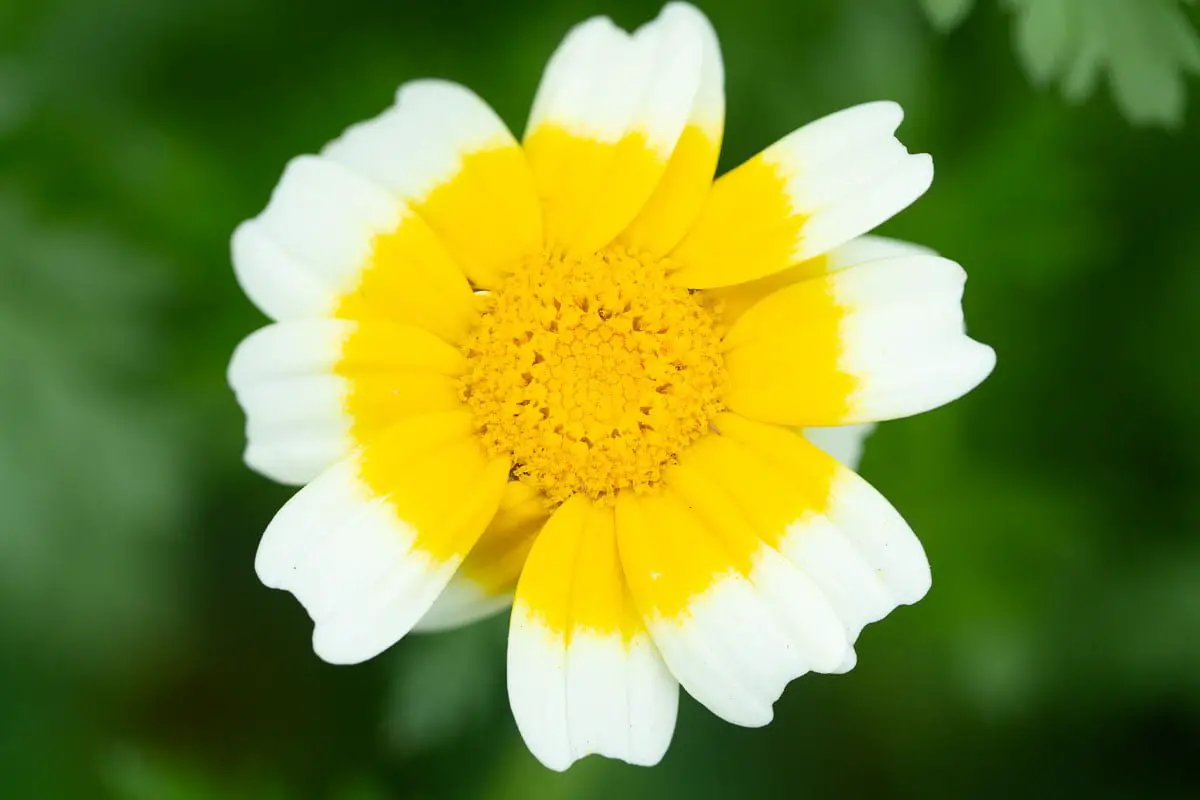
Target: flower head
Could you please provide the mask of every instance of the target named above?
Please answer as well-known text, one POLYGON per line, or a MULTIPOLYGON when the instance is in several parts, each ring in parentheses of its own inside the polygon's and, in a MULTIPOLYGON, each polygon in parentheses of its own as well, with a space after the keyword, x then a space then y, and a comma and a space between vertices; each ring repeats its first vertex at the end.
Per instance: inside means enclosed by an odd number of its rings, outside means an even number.
POLYGON ((336 664, 370 659, 410 632, 458 626, 512 604, 508 659, 509 696, 518 726, 535 756, 557 770, 592 752, 645 765, 660 760, 673 733, 679 685, 712 711, 737 725, 765 725, 786 683, 807 671, 840 672, 854 666, 854 643, 863 626, 924 595, 931 579, 923 549, 903 520, 875 490, 805 436, 858 448, 863 424, 922 412, 959 397, 987 377, 995 355, 964 335, 961 267, 920 247, 864 235, 920 196, 933 179, 930 157, 911 154, 892 136, 903 116, 893 102, 860 105, 805 126, 714 182, 724 114, 722 64, 715 34, 702 14, 685 3, 670 3, 655 20, 629 35, 602 17, 571 30, 547 67, 521 144, 470 90, 442 81, 419 81, 401 86, 394 106, 288 166, 266 209, 233 235, 234 264, 246 293, 275 322, 246 338, 234 355, 229 378, 248 416, 246 462, 276 481, 304 485, 267 527, 255 563, 263 583, 292 592, 313 618, 316 654, 336 664))

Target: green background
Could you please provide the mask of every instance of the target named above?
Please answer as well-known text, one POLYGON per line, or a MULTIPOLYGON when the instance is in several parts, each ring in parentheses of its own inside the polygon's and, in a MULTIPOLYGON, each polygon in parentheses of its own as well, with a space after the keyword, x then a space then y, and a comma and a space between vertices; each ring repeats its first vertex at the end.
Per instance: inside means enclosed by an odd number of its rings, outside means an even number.
POLYGON ((996 347, 1000 362, 991 379, 961 402, 917 418, 886 424, 870 441, 862 469, 895 503, 922 537, 932 562, 935 588, 921 603, 867 629, 848 676, 809 676, 795 682, 776 707, 776 722, 752 731, 724 724, 685 697, 672 750, 655 770, 590 759, 561 776, 542 769, 525 750, 507 711, 502 617, 447 636, 413 637, 364 666, 332 667, 309 649, 310 622, 293 600, 256 583, 252 561, 259 534, 289 491, 247 471, 241 463, 242 417, 223 378, 237 340, 265 322, 235 285, 227 248, 238 222, 260 210, 288 157, 315 150, 347 125, 381 111, 400 82, 440 75, 471 85, 519 131, 545 60, 569 25, 594 12, 631 27, 654 15, 657 3, 613 2, 289 2, 285 0, 0 0, 0 797, 174 800, 175 798, 1194 797, 1200 794, 1200 112, 1181 112, 1189 48, 1172 0, 1096 0, 1108 38, 1096 39, 1094 19, 1071 16, 1087 0, 983 0, 959 28, 948 29, 968 2, 917 0, 703 2, 722 38, 727 70, 726 169, 812 118, 872 98, 898 99, 908 111, 900 136, 913 150, 933 153, 939 171, 932 190, 882 232, 927 243, 966 266, 971 334, 996 347), (1072 27, 1090 25, 1093 36, 1112 58, 1082 65, 1072 27))

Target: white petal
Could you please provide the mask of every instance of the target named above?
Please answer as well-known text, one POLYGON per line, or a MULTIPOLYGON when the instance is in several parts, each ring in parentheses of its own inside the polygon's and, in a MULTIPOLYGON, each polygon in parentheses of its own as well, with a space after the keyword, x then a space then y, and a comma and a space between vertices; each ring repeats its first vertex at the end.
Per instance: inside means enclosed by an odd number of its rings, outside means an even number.
POLYGON ((931 585, 931 575, 928 560, 919 540, 898 511, 872 485, 847 468, 839 472, 832 489, 833 493, 828 514, 831 521, 853 544, 864 560, 874 569, 897 603, 912 604, 924 597, 931 585))
POLYGON ((715 421, 722 433, 770 464, 769 472, 761 472, 753 482, 739 476, 749 470, 740 463, 726 473, 726 485, 735 490, 744 486, 747 493, 758 487, 774 488, 782 485, 827 487, 813 498, 823 510, 821 514, 800 520, 780 547, 814 576, 818 571, 872 594, 858 567, 846 561, 850 554, 842 544, 830 540, 832 532, 820 518, 825 518, 887 590, 890 600, 884 614, 897 604, 911 604, 922 598, 930 586, 930 569, 923 548, 908 524, 884 497, 856 473, 822 453, 793 431, 723 413, 715 421), (809 542, 804 538, 811 533, 817 534, 817 542, 809 542))
POLYGON ((510 703, 528 748, 545 766, 563 771, 578 759, 593 753, 643 766, 659 763, 674 733, 678 699, 678 686, 649 637, 644 634, 625 642, 618 636, 597 636, 584 631, 572 636, 569 646, 556 634, 528 615, 524 608, 514 608, 514 624, 510 630, 507 671, 510 703))
POLYGON ((430 79, 406 83, 397 92, 395 105, 374 118, 354 125, 323 149, 322 155, 406 199, 423 199, 435 188, 453 178, 460 169, 464 155, 491 147, 516 144, 504 123, 478 96, 465 87, 446 81, 430 79))
POLYGON ((835 271, 882 259, 921 255, 928 256, 937 256, 936 252, 925 246, 901 240, 873 235, 863 235, 848 241, 828 253, 828 271, 835 271))
POLYGON ((857 469, 867 439, 877 426, 873 422, 864 424, 828 427, 812 427, 804 429, 804 435, 814 444, 849 468, 857 469))
POLYGON ((289 163, 266 209, 256 218, 245 223, 235 233, 233 251, 235 270, 246 292, 267 315, 279 320, 331 314, 339 297, 352 289, 370 256, 373 236, 396 229, 405 210, 383 191, 332 162, 311 156, 300 156, 289 163))
POLYGON ((494 285, 518 260, 538 251, 542 245, 540 211, 528 166, 517 142, 494 111, 470 89, 443 80, 418 80, 403 85, 397 92, 395 105, 376 117, 352 127, 324 149, 323 155, 382 187, 420 214, 471 278, 480 285, 494 285))
POLYGON ((679 29, 688 29, 701 44, 700 80, 684 128, 672 150, 666 169, 654 191, 631 224, 621 233, 620 241, 635 250, 663 257, 680 242, 694 223, 709 193, 717 165, 724 127, 724 69, 717 35, 708 20, 691 6, 669 6, 664 13, 680 20, 679 29))
POLYGON ((788 682, 810 670, 831 671, 844 661, 849 644, 840 620, 814 583, 773 549, 759 541, 721 542, 700 513, 690 510, 699 497, 688 493, 686 500, 669 491, 657 496, 635 497, 625 492, 617 503, 617 520, 622 561, 635 599, 653 639, 672 673, 690 694, 720 717, 739 725, 762 726, 772 719, 772 706, 788 682), (670 572, 685 559, 714 566, 708 585, 690 595, 682 612, 674 610, 678 587, 670 572), (754 547, 749 572, 739 572, 727 547, 754 547), (730 565, 716 571, 723 560, 730 565))
POLYGON ((750 727, 766 726, 774 716, 772 707, 790 681, 812 670, 828 673, 844 660, 848 642, 825 600, 805 578, 774 554, 757 567, 748 580, 732 577, 719 582, 690 603, 688 616, 680 620, 657 619, 647 622, 653 638, 674 675, 692 696, 715 714, 732 723, 750 727))
POLYGON ((395 426, 374 450, 357 451, 304 487, 279 511, 264 533, 254 567, 264 585, 288 590, 301 602, 314 622, 314 652, 331 663, 355 663, 375 656, 408 632, 433 603, 498 506, 508 469, 507 461, 485 462, 472 441, 453 438, 469 435, 469 414, 423 416, 395 426), (411 483, 429 475, 429 489, 403 491, 395 496, 371 483, 363 469, 369 460, 371 475, 382 471, 399 483, 411 483))
POLYGON ((350 420, 343 411, 343 401, 350 388, 345 378, 332 373, 341 356, 343 344, 356 328, 355 323, 341 320, 307 320, 268 326, 253 333, 238 346, 229 366, 228 379, 247 415, 247 463, 266 476, 283 483, 302 484, 311 480, 354 448, 349 435, 350 420))
POLYGON ((947 259, 921 256, 872 262, 840 273, 832 280, 838 303, 850 311, 841 325, 843 347, 840 368, 862 381, 852 400, 858 419, 882 420, 906 416, 934 408, 961 397, 984 380, 995 366, 994 350, 966 337, 961 304, 965 274, 959 265, 947 259))
POLYGON ((488 617, 508 607, 512 601, 512 594, 495 594, 487 592, 469 580, 456 576, 413 628, 413 632, 440 632, 464 626, 488 617))
MULTIPOLYGON (((249 335, 235 350, 228 372, 228 380, 247 416, 247 464, 276 481, 292 484, 307 483, 358 445, 351 436, 352 419, 346 401, 356 390, 370 393, 387 375, 395 375, 394 385, 407 386, 410 393, 427 388, 430 379, 426 373, 451 374, 460 367, 461 356, 450 346, 423 330, 379 321, 361 322, 333 319, 311 319, 272 324, 249 335), (375 341, 374 348, 357 348, 349 356, 345 348, 355 336, 375 341), (365 372, 371 374, 367 384, 356 380, 365 372)), ((405 410, 396 405, 397 421, 405 410)))
POLYGON ((732 326, 745 311, 770 295, 799 282, 812 279, 881 259, 920 255, 932 256, 937 254, 922 246, 898 240, 870 235, 858 237, 833 249, 821 257, 804 261, 782 270, 748 282, 712 288, 706 291, 707 296, 717 299, 723 308, 721 318, 724 326, 732 326))
MULTIPOLYGON (((804 187, 808 212, 809 218, 804 227, 802 239, 793 255, 794 260, 799 261, 822 254, 875 228, 911 204, 928 190, 933 181, 933 162, 928 154, 911 155, 897 151, 892 157, 870 162, 871 171, 854 173, 847 168, 846 177, 833 178, 804 187)), ((797 187, 797 197, 802 194, 801 188, 797 187)))
POLYGON ((522 575, 512 613, 508 655, 509 698, 517 725, 532 753, 547 767, 561 771, 577 760, 594 753, 646 766, 660 761, 673 735, 679 689, 635 614, 622 577, 615 539, 612 508, 595 507, 578 495, 559 508, 537 537, 522 575))
POLYGON ((850 156, 865 147, 885 140, 895 132, 903 120, 903 110, 897 103, 890 101, 874 101, 843 109, 811 122, 790 134, 769 149, 783 158, 790 154, 797 159, 797 165, 824 165, 850 156))
POLYGON ((932 161, 928 155, 912 155, 893 135, 902 115, 895 103, 868 103, 816 121, 790 134, 716 181, 696 225, 673 254, 673 278, 682 285, 698 289, 732 286, 770 276, 826 253, 866 233, 908 206, 928 188, 932 180, 932 161))
MULTIPOLYGON (((894 609, 897 603, 867 559, 845 532, 828 518, 814 517, 794 522, 788 529, 780 545, 780 551, 814 581, 845 626, 848 640, 854 642, 866 624, 880 620, 894 609)), ((841 671, 836 668, 826 671, 841 671)))
POLYGON ((515 608, 513 622, 509 630, 506 673, 508 697, 517 724, 526 745, 534 756, 545 766, 560 771, 574 762, 569 735, 566 687, 566 650, 559 635, 532 620, 527 620, 524 611, 518 624, 515 608))
POLYGON ((723 91, 707 83, 721 66, 712 62, 715 39, 708 21, 692 6, 674 2, 666 6, 658 18, 628 35, 606 18, 593 18, 573 28, 550 60, 537 95, 525 136, 525 147, 545 210, 547 239, 554 246, 587 254, 613 241, 630 224, 652 196, 688 123, 707 125, 710 134, 723 113, 723 91))
POLYGON ((274 380, 248 386, 238 393, 238 399, 247 416, 247 463, 265 476, 282 483, 302 484, 316 477, 320 472, 353 449, 355 443, 350 435, 351 420, 344 410, 345 399, 352 392, 352 385, 345 377, 331 374, 316 374, 274 380))
POLYGON ((331 311, 334 301, 330 289, 301 262, 291 256, 260 227, 253 220, 241 224, 234 232, 231 243, 233 264, 238 281, 248 297, 264 314, 273 319, 297 319, 325 315, 331 311))
POLYGON ((725 363, 732 386, 726 400, 733 411, 759 420, 794 426, 840 425, 892 419, 927 411, 956 399, 977 386, 991 371, 996 360, 992 349, 966 337, 961 304, 965 274, 956 262, 933 256, 917 255, 876 260, 785 286, 742 312, 723 339, 725 363))
MULTIPOLYGON (((691 114, 700 88, 705 46, 711 39, 711 25, 694 7, 681 3, 669 3, 655 20, 642 26, 632 36, 614 25, 607 17, 594 17, 573 28, 550 60, 533 105, 526 135, 544 124, 560 125, 570 131, 603 142, 616 142, 632 131, 644 133, 651 148, 668 157, 691 114)), ((709 115, 716 111, 717 99, 710 85, 704 98, 709 115)))
POLYGON ((632 97, 614 98, 620 105, 616 108, 606 107, 598 95, 588 96, 592 86, 603 78, 600 67, 611 54, 625 51, 629 46, 628 35, 607 17, 593 17, 573 27, 550 58, 535 96, 526 130, 527 134, 550 120, 578 120, 581 125, 587 125, 593 134, 611 140, 622 136, 631 110, 632 97), (594 98, 594 104, 587 101, 594 98))
MULTIPOLYGON (((897 605, 869 563, 827 515, 829 458, 803 442, 795 433, 779 428, 757 427, 752 423, 721 414, 714 422, 723 435, 709 437, 693 446, 667 476, 668 483, 700 515, 727 532, 744 527, 747 537, 760 539, 759 550, 773 554, 769 542, 801 575, 791 580, 815 587, 809 594, 820 597, 803 604, 805 618, 818 618, 828 605, 844 628, 849 641, 856 639, 863 626, 883 617, 897 605), (756 441, 753 434, 775 438, 774 447, 783 448, 793 464, 756 441)), ((824 661, 813 669, 826 673, 837 666, 824 661)), ((797 607, 795 600, 780 607, 797 607)))

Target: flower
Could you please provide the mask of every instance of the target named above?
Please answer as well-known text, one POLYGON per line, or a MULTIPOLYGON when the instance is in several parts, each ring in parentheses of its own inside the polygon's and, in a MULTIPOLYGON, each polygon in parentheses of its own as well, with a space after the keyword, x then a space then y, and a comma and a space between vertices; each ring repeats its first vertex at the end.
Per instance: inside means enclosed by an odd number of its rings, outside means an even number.
POLYGON ((629 35, 605 18, 591 18, 571 30, 548 64, 521 144, 482 100, 462 86, 430 79, 405 84, 389 110, 348 130, 319 154, 292 160, 263 213, 239 226, 232 240, 235 271, 248 296, 276 322, 248 336, 233 356, 229 378, 248 417, 246 461, 265 476, 304 487, 274 516, 257 551, 256 570, 263 584, 292 592, 315 621, 314 650, 330 663, 354 663, 373 657, 411 631, 459 626, 512 604, 507 666, 509 695, 517 725, 535 757, 556 770, 592 752, 644 765, 662 758, 674 729, 679 685, 719 717, 739 725, 764 726, 787 682, 806 672, 844 672, 855 664, 854 643, 863 626, 926 594, 931 578, 923 549, 899 514, 863 479, 803 438, 801 427, 855 425, 919 413, 961 396, 989 375, 995 354, 965 335, 960 302, 965 276, 960 266, 917 246, 864 235, 922 195, 933 177, 930 157, 910 154, 893 136, 903 114, 894 102, 869 102, 806 125, 714 182, 724 118, 722 61, 714 31, 695 7, 671 2, 656 19, 629 35))

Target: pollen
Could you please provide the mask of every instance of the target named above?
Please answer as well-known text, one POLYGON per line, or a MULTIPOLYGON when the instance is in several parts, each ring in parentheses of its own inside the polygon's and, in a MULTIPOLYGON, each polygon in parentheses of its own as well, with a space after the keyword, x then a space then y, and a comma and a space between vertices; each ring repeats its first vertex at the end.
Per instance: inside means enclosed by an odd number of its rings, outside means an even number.
POLYGON ((471 367, 460 383, 461 397, 474 414, 479 436, 490 455, 511 457, 514 477, 542 491, 553 504, 580 492, 597 501, 611 501, 620 489, 646 490, 656 485, 685 448, 708 431, 713 417, 722 410, 726 379, 714 315, 696 296, 669 281, 666 261, 613 246, 584 258, 552 252, 527 260, 492 293, 481 298, 484 307, 479 322, 463 347, 471 367))

